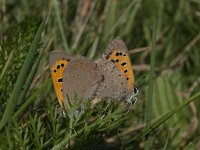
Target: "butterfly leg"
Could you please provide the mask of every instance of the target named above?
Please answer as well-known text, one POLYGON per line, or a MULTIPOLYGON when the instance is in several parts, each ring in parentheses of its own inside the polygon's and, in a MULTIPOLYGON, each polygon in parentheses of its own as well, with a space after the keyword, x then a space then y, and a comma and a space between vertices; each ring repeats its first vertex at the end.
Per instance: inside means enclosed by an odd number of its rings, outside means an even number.
POLYGON ((132 98, 134 97, 132 95, 129 99, 128 98, 126 102, 131 105, 135 105, 136 101, 137 101, 137 97, 132 98))

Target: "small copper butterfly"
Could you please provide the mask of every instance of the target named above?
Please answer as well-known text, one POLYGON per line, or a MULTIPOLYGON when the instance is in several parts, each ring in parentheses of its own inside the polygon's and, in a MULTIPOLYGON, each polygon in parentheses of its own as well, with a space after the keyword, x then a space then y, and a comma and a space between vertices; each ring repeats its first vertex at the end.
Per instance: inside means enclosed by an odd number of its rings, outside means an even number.
POLYGON ((50 52, 50 63, 51 73, 53 80, 54 86, 58 100, 61 106, 63 102, 69 110, 69 101, 66 96, 68 96, 70 100, 73 100, 75 94, 80 101, 86 99, 91 100, 95 98, 105 99, 112 98, 110 99, 121 100, 126 99, 130 103, 135 100, 135 96, 137 95, 138 91, 134 84, 134 74, 131 67, 131 62, 128 54, 128 50, 125 44, 120 38, 116 38, 109 44, 102 58, 96 62, 94 62, 84 57, 74 57, 68 54, 63 51, 56 51, 50 52))

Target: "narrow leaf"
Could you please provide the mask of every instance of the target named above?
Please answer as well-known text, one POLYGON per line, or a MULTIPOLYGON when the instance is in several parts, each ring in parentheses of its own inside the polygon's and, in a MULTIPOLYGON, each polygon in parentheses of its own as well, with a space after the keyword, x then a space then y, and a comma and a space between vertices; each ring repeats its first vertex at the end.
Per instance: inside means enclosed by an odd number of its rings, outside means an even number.
POLYGON ((26 57, 21 70, 18 77, 13 89, 13 90, 8 101, 5 111, 2 118, 0 122, 0 130, 4 127, 7 122, 11 120, 13 112, 17 103, 18 99, 22 89, 27 77, 28 77, 29 72, 35 55, 34 55, 37 50, 39 43, 41 39, 41 35, 43 31, 45 24, 45 18, 39 27, 37 31, 34 39, 32 44, 31 45, 30 49, 26 57))

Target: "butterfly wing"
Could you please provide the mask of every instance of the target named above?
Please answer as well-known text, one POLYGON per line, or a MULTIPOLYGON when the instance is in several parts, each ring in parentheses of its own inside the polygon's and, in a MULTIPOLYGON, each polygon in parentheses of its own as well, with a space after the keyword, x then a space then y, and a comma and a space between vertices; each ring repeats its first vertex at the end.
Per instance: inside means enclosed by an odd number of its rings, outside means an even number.
POLYGON ((103 78, 102 74, 98 71, 97 66, 95 63, 83 57, 78 57, 76 58, 75 58, 71 61, 70 62, 67 67, 64 71, 63 86, 64 102, 68 109, 70 108, 69 105, 69 100, 73 100, 74 96, 77 95, 77 98, 80 100, 89 99, 93 99, 95 96, 95 92, 100 83, 103 79, 103 78), (67 95, 70 98, 68 99, 67 100, 67 95))
POLYGON ((105 59, 102 59, 98 61, 97 64, 98 69, 104 77, 104 79, 101 83, 96 93, 97 96, 103 99, 110 98, 117 100, 121 100, 125 98, 128 98, 131 93, 127 86, 128 82, 123 76, 122 72, 119 71, 115 65, 115 64, 105 59))
POLYGON ((63 84, 63 73, 65 69, 69 63, 72 59, 72 56, 63 51, 52 51, 51 53, 50 51, 49 58, 49 62, 51 70, 51 74, 53 82, 54 88, 56 92, 57 97, 60 105, 62 106, 63 96, 62 88, 63 84))
POLYGON ((131 62, 129 57, 127 48, 125 44, 120 38, 116 38, 109 44, 103 56, 106 59, 113 62, 118 69, 119 70, 121 71, 123 75, 126 79, 128 81, 128 85, 129 89, 133 89, 134 87, 134 74, 131 66, 131 62))

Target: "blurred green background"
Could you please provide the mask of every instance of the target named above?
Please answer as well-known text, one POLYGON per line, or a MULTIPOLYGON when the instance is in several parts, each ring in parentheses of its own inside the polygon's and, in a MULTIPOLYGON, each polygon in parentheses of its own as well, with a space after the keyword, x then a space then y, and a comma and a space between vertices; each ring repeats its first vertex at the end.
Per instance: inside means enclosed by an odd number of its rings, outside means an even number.
MULTIPOLYGON (((30 100, 29 109, 24 110, 34 115, 35 111, 44 108, 43 104, 47 101, 56 101, 56 98, 51 79, 48 63, 48 52, 59 48, 63 48, 69 53, 76 55, 81 55, 94 60, 101 58, 106 47, 111 40, 119 36, 123 39, 129 49, 136 80, 136 85, 140 85, 138 100, 134 108, 130 112, 127 119, 117 128, 122 128, 120 131, 120 140, 113 138, 113 143, 130 139, 140 131, 144 127, 148 96, 148 89, 151 55, 151 46, 153 41, 156 42, 154 50, 155 54, 155 70, 156 78, 150 79, 155 81, 154 85, 152 103, 152 121, 170 110, 200 90, 200 0, 113 0, 40 0, 36 1, 16 0, 0 0, 0 35, 1 39, 0 58, 0 101, 1 105, 0 118, 2 118, 8 100, 15 84, 21 68, 40 23, 47 17, 45 26, 36 56, 43 51, 39 65, 35 74, 24 97, 18 104, 14 111, 16 111, 25 101, 30 100), (156 38, 152 40, 153 29, 156 23, 156 38)), ((198 99, 177 113, 149 136, 150 143, 150 149, 198 149, 200 146, 200 138, 199 111, 200 103, 198 99)), ((124 149, 131 149, 135 147, 138 149, 144 149, 144 142, 140 141, 136 143, 124 146, 121 144, 124 149)), ((1 139, 1 144, 6 139, 8 135, 6 129, 1 139)), ((32 144, 32 148, 40 149, 32 144)), ((41 149, 50 149, 44 146, 41 149)), ((25 138, 21 136, 21 142, 25 138)), ((18 126, 24 126, 24 123, 18 126)), ((16 141, 11 144, 15 145, 16 141)))

